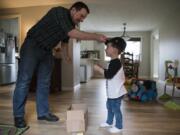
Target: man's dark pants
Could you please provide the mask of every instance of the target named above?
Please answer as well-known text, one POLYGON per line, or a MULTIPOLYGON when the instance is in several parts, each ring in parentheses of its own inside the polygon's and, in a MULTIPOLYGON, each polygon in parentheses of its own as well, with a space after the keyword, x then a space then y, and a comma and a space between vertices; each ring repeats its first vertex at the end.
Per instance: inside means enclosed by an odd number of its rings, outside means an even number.
POLYGON ((33 75, 35 70, 37 71, 37 79, 36 98, 36 103, 37 113, 38 117, 44 116, 48 114, 49 112, 49 108, 48 97, 49 93, 50 81, 53 64, 53 60, 52 53, 46 51, 41 48, 39 48, 37 43, 31 39, 27 38, 26 38, 21 48, 20 53, 20 59, 18 73, 18 78, 16 84, 16 86, 13 97, 13 111, 14 117, 24 117, 25 113, 25 106, 28 93, 31 81, 33 75))

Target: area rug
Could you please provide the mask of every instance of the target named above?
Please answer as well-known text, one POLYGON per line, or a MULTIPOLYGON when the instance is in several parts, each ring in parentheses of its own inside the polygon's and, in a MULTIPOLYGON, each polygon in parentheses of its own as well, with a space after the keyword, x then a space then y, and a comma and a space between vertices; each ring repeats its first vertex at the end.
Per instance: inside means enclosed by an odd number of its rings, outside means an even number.
POLYGON ((157 101, 161 104, 166 108, 171 110, 175 110, 179 111, 180 109, 180 104, 179 100, 176 100, 172 98, 172 97, 167 94, 163 94, 163 95, 159 97, 157 101))
POLYGON ((0 124, 0 135, 21 135, 26 131, 30 128, 29 127, 21 128, 17 128, 12 125, 2 124, 0 124))
POLYGON ((171 96, 165 93, 158 98, 161 100, 170 100, 171 98, 171 96))
POLYGON ((177 103, 173 101, 169 101, 165 103, 164 106, 169 109, 176 110, 180 110, 180 104, 177 103))

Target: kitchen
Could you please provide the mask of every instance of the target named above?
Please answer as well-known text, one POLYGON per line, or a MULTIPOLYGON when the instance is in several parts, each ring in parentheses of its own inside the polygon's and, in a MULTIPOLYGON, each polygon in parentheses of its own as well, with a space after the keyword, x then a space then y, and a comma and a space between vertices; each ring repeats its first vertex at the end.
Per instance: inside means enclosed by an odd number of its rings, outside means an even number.
POLYGON ((18 17, 14 16, 9 18, 8 17, 4 18, 0 18, 0 85, 4 85, 8 84, 15 83, 17 78, 18 62, 18 54, 19 34, 18 17))

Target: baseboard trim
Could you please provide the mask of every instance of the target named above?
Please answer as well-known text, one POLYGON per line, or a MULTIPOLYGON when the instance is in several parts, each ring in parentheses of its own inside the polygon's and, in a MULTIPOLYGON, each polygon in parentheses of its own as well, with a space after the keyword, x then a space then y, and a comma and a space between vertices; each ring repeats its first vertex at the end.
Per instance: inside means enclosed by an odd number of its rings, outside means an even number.
POLYGON ((76 90, 80 88, 80 84, 78 84, 73 87, 62 87, 62 91, 72 91, 76 90))

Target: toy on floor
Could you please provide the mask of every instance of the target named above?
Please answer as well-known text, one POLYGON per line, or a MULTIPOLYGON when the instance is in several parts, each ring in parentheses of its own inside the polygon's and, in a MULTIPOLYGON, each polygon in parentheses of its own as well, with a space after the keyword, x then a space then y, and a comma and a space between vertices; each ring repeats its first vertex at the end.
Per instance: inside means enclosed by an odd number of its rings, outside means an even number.
POLYGON ((131 88, 127 91, 129 91, 128 94, 129 98, 132 100, 144 102, 155 100, 156 100, 157 94, 156 86, 156 82, 151 80, 133 80, 132 83, 131 88))

